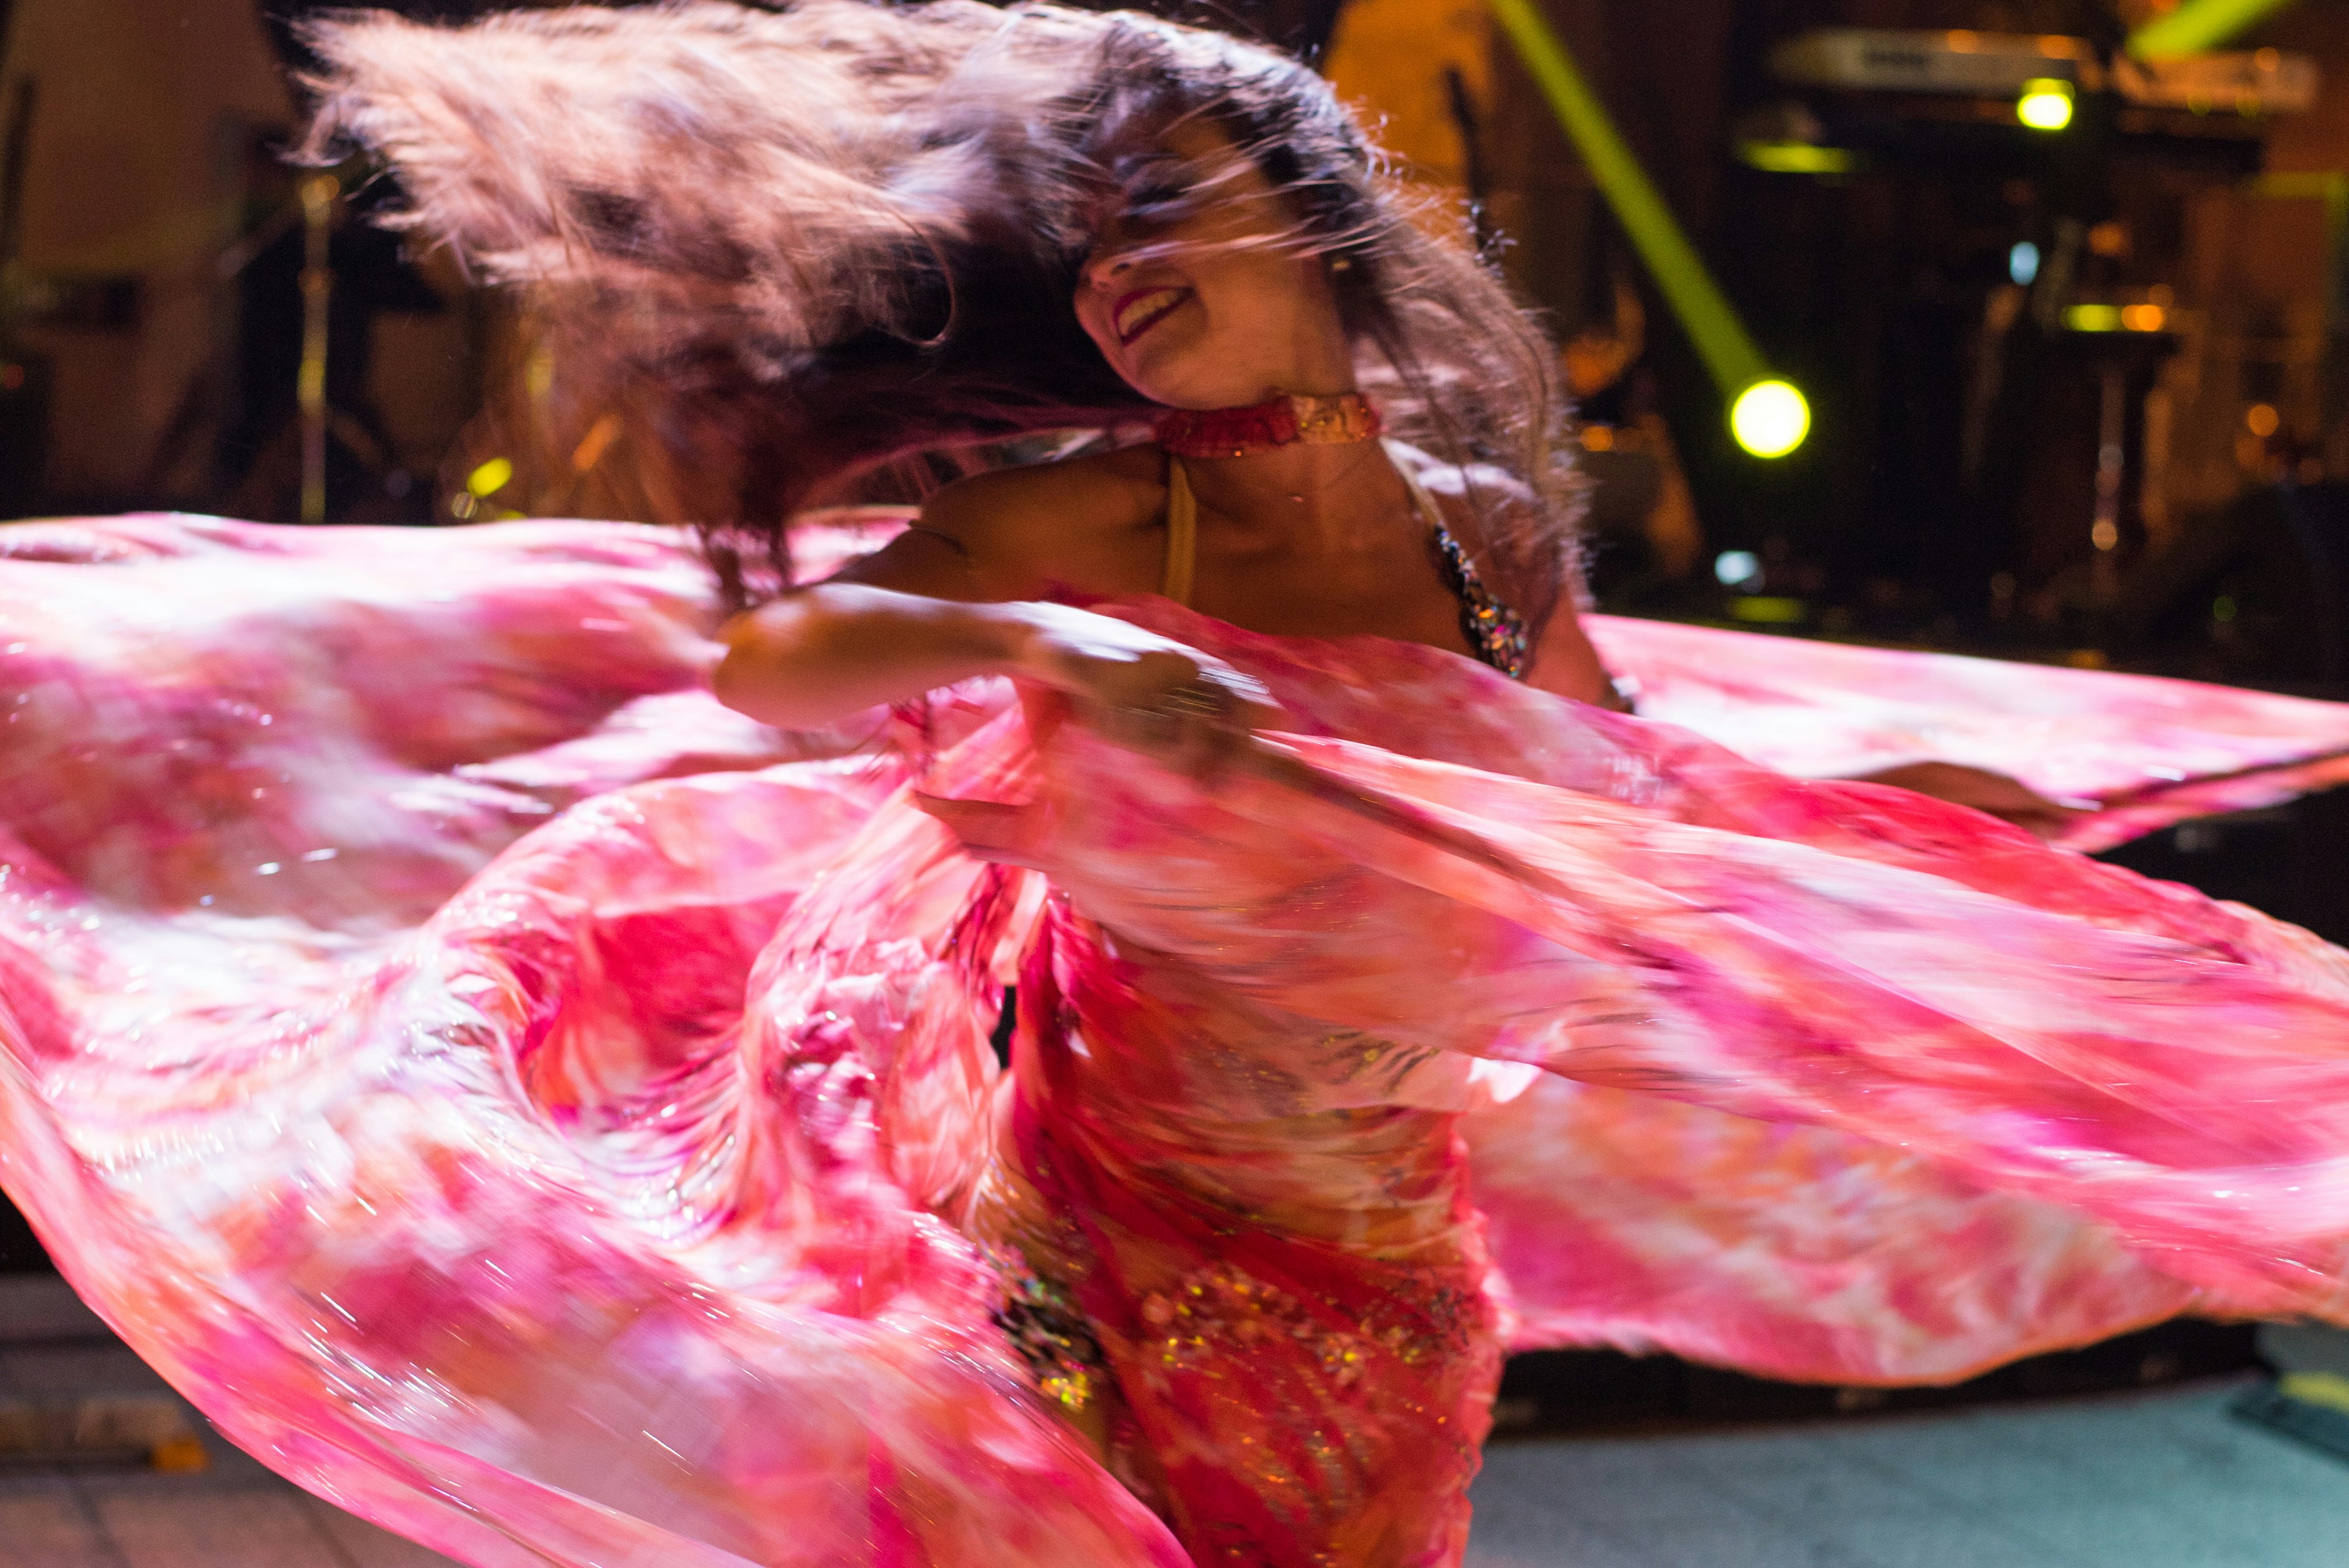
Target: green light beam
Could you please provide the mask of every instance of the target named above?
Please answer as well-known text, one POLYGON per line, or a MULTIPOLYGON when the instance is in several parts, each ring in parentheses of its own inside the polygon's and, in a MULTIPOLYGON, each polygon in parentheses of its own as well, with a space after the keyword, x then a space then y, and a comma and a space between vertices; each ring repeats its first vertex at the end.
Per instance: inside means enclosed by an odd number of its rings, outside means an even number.
POLYGON ((2176 10, 2137 29, 2127 40, 2127 52, 2136 58, 2151 60, 2200 53, 2225 42, 2292 0, 2185 0, 2176 10))
POLYGON ((1553 108, 1723 393, 1732 400, 1771 376, 1765 359, 1704 267, 1685 234, 1533 0, 1490 0, 1491 8, 1553 108))

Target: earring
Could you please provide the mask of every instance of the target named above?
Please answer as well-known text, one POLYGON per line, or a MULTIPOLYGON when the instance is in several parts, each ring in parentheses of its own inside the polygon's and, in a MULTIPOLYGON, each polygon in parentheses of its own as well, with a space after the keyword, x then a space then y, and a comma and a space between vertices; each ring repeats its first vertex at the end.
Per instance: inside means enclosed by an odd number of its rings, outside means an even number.
POLYGON ((1350 272, 1355 263, 1350 257, 1337 257, 1329 263, 1329 270, 1334 273, 1350 272))

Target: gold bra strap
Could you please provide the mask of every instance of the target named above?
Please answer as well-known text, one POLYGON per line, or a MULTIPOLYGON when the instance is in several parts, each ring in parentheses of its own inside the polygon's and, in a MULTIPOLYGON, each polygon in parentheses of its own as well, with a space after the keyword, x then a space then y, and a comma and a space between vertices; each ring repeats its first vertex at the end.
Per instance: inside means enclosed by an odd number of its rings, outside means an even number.
POLYGON ((1161 595, 1188 608, 1195 583, 1196 558, 1197 507, 1182 461, 1170 457, 1167 479, 1166 530, 1167 533, 1161 595))
MULTIPOLYGON (((1161 594, 1188 608, 1195 580, 1197 506, 1181 459, 1170 457, 1167 475, 1166 540, 1161 594)), ((1422 523, 1435 531, 1443 528, 1443 513, 1434 500, 1407 465, 1398 462, 1396 466, 1408 488, 1413 503, 1422 523)))
MULTIPOLYGON (((1188 608, 1195 580, 1197 508, 1182 460, 1170 457, 1167 475, 1166 540, 1161 594, 1188 608)), ((1442 510, 1408 464, 1398 461, 1395 466, 1408 489, 1415 511, 1423 526, 1435 532, 1444 529, 1442 510)))

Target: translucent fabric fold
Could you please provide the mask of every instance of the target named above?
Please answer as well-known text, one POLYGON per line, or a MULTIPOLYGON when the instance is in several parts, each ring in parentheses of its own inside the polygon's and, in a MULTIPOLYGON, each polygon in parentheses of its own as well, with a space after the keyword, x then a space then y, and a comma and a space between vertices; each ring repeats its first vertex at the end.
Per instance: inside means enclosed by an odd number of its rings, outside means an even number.
MULTIPOLYGON (((1103 742, 1040 695, 981 685, 814 737, 762 730, 713 703, 707 580, 681 540, 608 524, 329 532, 150 517, 0 529, 0 1179, 82 1295, 236 1440, 319 1494, 469 1563, 1452 1563, 1498 1354, 1511 1345, 1618 1344, 1832 1382, 1939 1381, 2185 1311, 2349 1318, 2349 957, 2302 933, 1897 789, 1790 778, 1674 724, 1600 714, 1419 646, 1257 638, 1153 600, 1102 607, 1209 650, 1264 679, 1288 716, 1241 768, 1202 785, 1103 742), (1050 1382, 1004 1304, 1016 1281, 1071 1305, 1098 1343, 1050 1382), (1021 1008, 1009 1076, 987 1045, 1011 979, 1021 1008), (1091 1397, 1106 1439, 1081 1443, 1062 1418, 1091 1397)), ((1599 622, 1593 634, 1664 714, 1801 713, 1817 752, 1898 759, 2050 675, 1599 622)), ((2335 707, 2057 671, 2029 748, 2000 755, 2027 782, 2134 806, 2220 778, 2304 786, 2349 733, 2335 707)))

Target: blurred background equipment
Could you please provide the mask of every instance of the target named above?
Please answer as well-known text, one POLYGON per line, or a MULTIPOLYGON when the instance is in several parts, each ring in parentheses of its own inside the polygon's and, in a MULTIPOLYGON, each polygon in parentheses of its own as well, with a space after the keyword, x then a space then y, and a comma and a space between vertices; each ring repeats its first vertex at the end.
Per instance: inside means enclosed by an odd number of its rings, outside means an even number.
POLYGON ((1740 449, 1759 459, 1785 458, 1800 446, 1811 427, 1807 403, 1797 387, 1770 373, 1761 351, 1738 318, 1545 15, 1533 0, 1492 0, 1493 12, 1605 197, 1611 211, 1728 403, 1728 424, 1740 449))
MULTIPOLYGON (((1524 295, 1548 314, 1579 408, 1596 591, 1609 608, 2319 690, 2349 690, 2349 11, 2271 0, 1154 0, 1162 13, 1255 34, 1311 57, 1376 119, 1410 175, 1465 216, 1524 295)), ((162 505, 282 520, 460 521, 534 511, 641 516, 657 490, 633 409, 587 405, 524 313, 367 222, 394 193, 362 167, 295 174, 278 156, 301 113, 285 68, 304 64, 295 29, 312 0, 0 0, 0 513, 162 505)), ((490 8, 483 0, 396 0, 406 14, 455 20, 490 8)))
POLYGON ((1389 137, 1425 181, 1475 202, 1519 288, 1552 314, 1582 408, 1598 594, 1613 608, 2326 691, 2344 678, 2337 629, 2349 551, 2334 486, 2349 459, 2347 17, 2338 6, 2230 1, 1696 0, 1661 11, 1614 0, 1494 0, 1489 5, 1349 0, 1327 63, 1340 88, 1386 115, 1389 137), (1810 404, 1809 438, 1778 461, 1755 461, 1749 420, 1722 421, 1714 331, 1619 197, 1606 158, 1551 112, 1557 95, 1522 47, 1529 13, 1569 61, 1748 341, 1810 404))
POLYGON ((36 506, 46 469, 50 376, 49 360, 22 340, 15 326, 23 312, 20 256, 24 226, 26 161, 39 86, 32 77, 6 72, 5 48, 15 0, 0 0, 0 79, 8 83, 0 117, 0 517, 23 515, 36 506))

